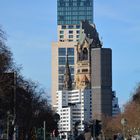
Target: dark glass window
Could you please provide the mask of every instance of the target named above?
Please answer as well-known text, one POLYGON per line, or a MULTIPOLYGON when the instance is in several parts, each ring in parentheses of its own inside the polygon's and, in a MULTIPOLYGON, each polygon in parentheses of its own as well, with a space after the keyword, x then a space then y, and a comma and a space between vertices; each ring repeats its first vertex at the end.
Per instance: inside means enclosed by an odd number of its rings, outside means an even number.
POLYGON ((75 36, 78 38, 79 38, 79 35, 75 36))
POLYGON ((68 29, 69 27, 69 29, 73 29, 73 25, 69 25, 68 29))
POLYGON ((74 74, 74 67, 71 66, 70 69, 71 74, 74 74))
POLYGON ((59 90, 62 90, 63 88, 63 84, 59 84, 59 90))
POLYGON ((71 75, 72 82, 74 82, 74 75, 71 75))
POLYGON ((68 57, 69 66, 70 65, 74 65, 74 57, 68 57))
POLYGON ((66 67, 62 66, 60 67, 59 68, 59 74, 64 74, 65 72, 65 68, 66 67))
POLYGON ((66 29, 66 25, 62 25, 62 29, 66 29))
POLYGON ((64 35, 60 35, 61 40, 63 37, 64 39, 64 35))
POLYGON ((70 29, 69 34, 72 34, 74 32, 71 30, 70 29))
POLYGON ((69 35, 69 38, 73 38, 73 35, 69 35))
POLYGON ((79 34, 80 32, 80 30, 77 30, 76 33, 79 34))
POLYGON ((59 83, 64 83, 64 75, 59 75, 59 83))
POLYGON ((67 48, 67 52, 68 56, 74 56, 74 48, 67 48))
POLYGON ((79 29, 80 27, 80 25, 76 25, 76 29, 79 29))
POLYGON ((60 34, 63 34, 65 32, 62 30, 61 29, 60 34))
POLYGON ((71 1, 69 1, 69 6, 73 6, 73 2, 71 1))
POLYGON ((66 48, 59 48, 58 51, 58 55, 61 56, 65 56, 66 54, 66 48))
POLYGON ((82 72, 88 72, 88 69, 82 69, 82 72))
POLYGON ((65 65, 66 63, 66 57, 59 57, 59 65, 65 65))

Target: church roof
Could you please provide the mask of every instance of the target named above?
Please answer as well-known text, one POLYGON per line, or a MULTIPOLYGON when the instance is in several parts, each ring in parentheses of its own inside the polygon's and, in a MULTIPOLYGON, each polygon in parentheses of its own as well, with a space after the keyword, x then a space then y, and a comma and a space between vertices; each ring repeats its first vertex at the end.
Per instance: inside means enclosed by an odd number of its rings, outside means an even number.
POLYGON ((93 47, 97 48, 101 48, 102 46, 101 42, 99 38, 99 35, 96 29, 95 24, 89 24, 89 22, 85 20, 86 21, 81 21, 80 37, 79 41, 80 45, 82 45, 85 39, 86 40, 87 40, 89 44, 93 47))

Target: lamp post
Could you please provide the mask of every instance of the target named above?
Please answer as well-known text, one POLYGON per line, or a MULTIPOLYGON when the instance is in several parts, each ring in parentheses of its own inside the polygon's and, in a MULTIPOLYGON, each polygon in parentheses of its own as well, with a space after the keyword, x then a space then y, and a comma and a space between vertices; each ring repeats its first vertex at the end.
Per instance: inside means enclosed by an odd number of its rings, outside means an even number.
POLYGON ((43 131, 44 129, 44 140, 46 140, 46 122, 45 120, 43 124, 44 128, 43 131))

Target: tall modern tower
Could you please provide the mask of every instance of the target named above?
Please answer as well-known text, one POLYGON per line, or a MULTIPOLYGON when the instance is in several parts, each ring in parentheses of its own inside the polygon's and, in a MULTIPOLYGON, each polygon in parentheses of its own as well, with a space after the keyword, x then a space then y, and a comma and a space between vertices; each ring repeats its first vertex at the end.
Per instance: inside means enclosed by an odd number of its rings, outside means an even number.
POLYGON ((56 91, 61 90, 63 89, 64 83, 63 84, 64 78, 64 73, 65 69, 66 57, 68 55, 69 64, 71 73, 72 81, 73 82, 74 82, 75 68, 76 58, 77 53, 76 52, 76 46, 79 39, 80 29, 80 21, 85 20, 89 21, 89 23, 92 23, 93 21, 93 0, 57 0, 57 34, 58 38, 57 42, 53 42, 52 45, 52 84, 51 89, 52 99, 52 103, 53 107, 55 107, 57 100, 57 98, 56 91))
POLYGON ((79 25, 81 20, 88 20, 90 24, 91 23, 93 22, 93 0, 57 0, 57 15, 58 15, 57 19, 58 25, 79 25))
POLYGON ((93 48, 91 51, 91 82, 92 94, 92 106, 93 110, 92 114, 94 119, 102 120, 103 115, 107 115, 112 116, 112 96, 113 98, 112 91, 112 50, 109 48, 93 48))

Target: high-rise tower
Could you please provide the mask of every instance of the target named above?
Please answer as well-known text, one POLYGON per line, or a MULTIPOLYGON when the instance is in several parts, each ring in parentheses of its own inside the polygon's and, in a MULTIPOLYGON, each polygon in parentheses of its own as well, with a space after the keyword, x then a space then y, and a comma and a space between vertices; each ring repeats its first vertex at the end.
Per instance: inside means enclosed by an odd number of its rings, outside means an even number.
POLYGON ((90 24, 91 23, 93 22, 93 0, 57 0, 57 21, 58 25, 79 25, 81 20, 88 20, 90 24))
POLYGON ((57 0, 57 29, 58 41, 52 43, 52 84, 51 88, 52 100, 52 105, 55 106, 57 100, 56 93, 57 90, 62 90, 64 85, 64 75, 66 59, 66 54, 68 54, 68 57, 71 74, 72 81, 74 84, 75 64, 77 60, 76 59, 76 51, 75 53, 77 43, 79 39, 80 29, 80 21, 83 20, 88 20, 91 24, 93 21, 93 0, 57 0))
POLYGON ((93 48, 91 51, 91 79, 92 97, 92 107, 93 109, 92 114, 94 119, 102 120, 103 115, 113 116, 112 115, 112 50, 109 48, 93 48))

